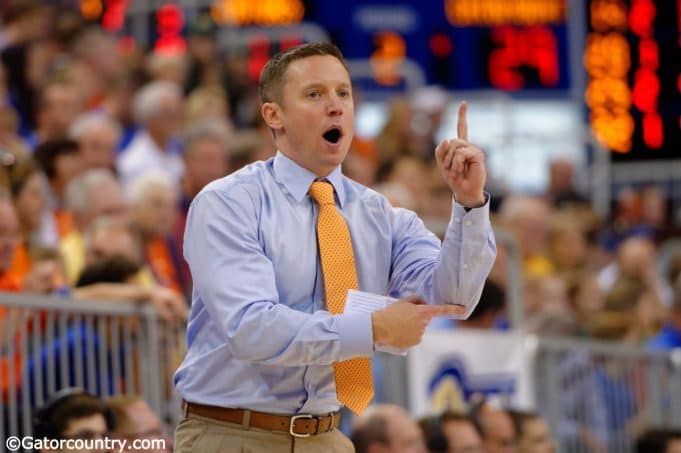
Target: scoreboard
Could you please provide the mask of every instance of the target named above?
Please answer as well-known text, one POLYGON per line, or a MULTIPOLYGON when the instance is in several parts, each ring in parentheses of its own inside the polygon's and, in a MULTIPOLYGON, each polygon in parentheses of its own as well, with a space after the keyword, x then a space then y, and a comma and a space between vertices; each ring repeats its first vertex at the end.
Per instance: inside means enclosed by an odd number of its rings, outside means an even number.
MULTIPOLYGON (((430 0, 426 1, 382 0, 346 0, 342 2, 314 2, 305 17, 322 25, 348 58, 370 58, 373 62, 399 61, 407 57, 418 62, 425 72, 428 83, 438 84, 452 90, 498 89, 508 91, 530 90, 551 91, 568 91, 570 86, 566 10, 566 0, 430 0)), ((396 77, 382 77, 376 81, 384 85, 398 82, 396 77)))
POLYGON ((681 157, 681 0, 591 0, 588 4, 588 32, 584 54, 584 64, 588 77, 585 98, 591 127, 597 139, 614 154, 614 160, 630 160, 681 157))
POLYGON ((306 41, 305 33, 299 33, 306 24, 316 24, 343 52, 347 58, 368 60, 371 64, 371 78, 356 83, 366 90, 391 90, 404 88, 399 66, 408 59, 416 62, 423 71, 427 83, 440 85, 453 91, 494 90, 506 92, 516 97, 563 99, 583 104, 584 115, 599 142, 612 152, 614 160, 628 160, 681 157, 681 0, 345 0, 341 2, 318 0, 209 0, 140 2, 128 0, 79 0, 82 14, 123 38, 138 39, 137 45, 158 49, 184 50, 188 23, 197 17, 198 11, 208 12, 220 31, 230 33, 227 42, 237 42, 248 58, 248 72, 255 81, 263 65, 275 51, 306 41), (140 27, 139 15, 147 15, 141 24, 151 30, 141 38, 133 36, 140 27), (264 26, 287 30, 278 37, 262 32, 264 26))

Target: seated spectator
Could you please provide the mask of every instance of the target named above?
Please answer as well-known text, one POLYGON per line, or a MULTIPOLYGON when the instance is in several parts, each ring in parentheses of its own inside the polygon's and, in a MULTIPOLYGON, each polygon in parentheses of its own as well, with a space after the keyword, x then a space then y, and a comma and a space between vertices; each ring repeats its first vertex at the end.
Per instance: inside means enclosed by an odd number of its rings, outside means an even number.
POLYGON ((575 204, 586 205, 588 200, 576 190, 574 177, 575 171, 575 164, 570 160, 563 158, 557 158, 549 163, 549 182, 547 192, 547 197, 549 201, 554 207, 559 208, 575 204))
POLYGON ((43 245, 40 237, 43 215, 47 205, 43 175, 33 161, 28 158, 17 162, 10 173, 10 183, 11 193, 19 219, 21 235, 21 240, 15 251, 11 271, 15 275, 22 280, 31 269, 33 262, 32 252, 35 248, 43 245))
POLYGON ((515 237, 520 249, 523 270, 527 277, 545 277, 553 274, 554 268, 547 255, 549 222, 552 214, 552 209, 543 199, 519 196, 512 196, 505 199, 500 209, 500 219, 515 237))
POLYGON ((65 137, 70 126, 77 116, 83 111, 84 103, 78 88, 67 81, 55 77, 48 80, 40 89, 37 101, 36 116, 36 130, 27 140, 32 148, 52 140, 59 140, 65 137))
POLYGON ((34 158, 48 179, 48 202, 50 211, 46 217, 54 223, 53 227, 55 231, 51 232, 58 240, 64 237, 74 229, 72 214, 66 205, 66 190, 70 182, 81 174, 84 169, 83 161, 76 141, 66 139, 48 141, 40 145, 34 153, 34 158))
POLYGON ((481 435, 470 417, 461 413, 451 411, 447 411, 440 415, 429 417, 422 419, 419 423, 423 431, 427 446, 430 453, 484 453, 481 435))
MULTIPOLYGON (((112 413, 103 402, 94 396, 78 388, 66 388, 56 393, 48 402, 38 409, 34 416, 33 439, 80 439, 87 440, 104 439, 115 426, 115 419, 112 413)), ((40 450, 46 452, 51 450, 40 450)))
POLYGON ((60 246, 60 250, 63 256, 67 272, 68 279, 71 284, 75 283, 85 263, 85 247, 83 235, 92 221, 103 215, 119 217, 123 219, 128 219, 128 207, 120 185, 112 173, 107 170, 100 169, 88 171, 72 181, 67 188, 66 205, 73 215, 75 229, 62 239, 60 246))
POLYGON ((516 440, 517 436, 513 422, 510 415, 506 410, 494 407, 488 403, 484 402, 475 406, 471 413, 471 417, 473 421, 482 435, 484 450, 487 453, 516 453, 516 440))
POLYGON ((510 410, 509 413, 511 415, 517 435, 517 453, 554 453, 556 450, 556 446, 551 436, 551 433, 548 425, 537 413, 525 411, 514 410, 510 410))
POLYGON ((120 125, 106 114, 99 112, 88 112, 78 117, 71 126, 69 130, 69 137, 78 143, 81 157, 85 169, 90 170, 100 168, 110 170, 115 170, 115 165, 116 149, 122 133, 120 125))
POLYGON ((421 431, 416 422, 412 420, 407 412, 402 408, 396 405, 372 405, 365 410, 362 415, 354 420, 351 438, 357 453, 387 453, 391 452, 412 453, 426 453, 426 449, 421 431))
POLYGON ((175 142, 175 136, 182 128, 183 118, 182 105, 183 101, 181 88, 173 82, 163 81, 156 81, 144 86, 136 93, 133 103, 133 114, 135 122, 142 127, 136 134, 130 143, 118 156, 117 167, 124 186, 143 174, 150 171, 161 171, 167 173, 175 183, 179 184, 184 172, 184 165, 175 142))
POLYGON ((180 293, 184 292, 181 284, 180 275, 181 251, 176 248, 171 236, 178 213, 178 205, 179 193, 178 188, 166 174, 156 172, 143 175, 133 181, 129 187, 128 196, 132 211, 132 219, 140 234, 142 242, 142 253, 143 259, 153 276, 154 282, 180 293))
POLYGON ((668 429, 652 429, 642 434, 638 439, 636 443, 636 453, 681 453, 681 431, 668 429))
POLYGON ((104 401, 115 415, 116 425, 111 433, 113 438, 126 439, 130 445, 135 439, 158 440, 162 440, 161 444, 166 448, 149 448, 142 450, 127 450, 130 451, 144 451, 150 453, 169 453, 173 451, 172 440, 166 432, 159 417, 154 412, 148 404, 142 398, 135 396, 121 395, 108 398, 104 401))
POLYGON ((134 230, 126 220, 118 217, 109 217, 103 216, 94 221, 87 230, 85 242, 85 267, 79 275, 78 288, 72 293, 75 299, 86 299, 128 300, 140 303, 151 303, 156 309, 160 317, 169 321, 186 319, 187 306, 183 297, 176 292, 155 284, 149 270, 142 267, 139 240, 134 230))
POLYGON ((656 250, 653 241, 643 236, 632 236, 621 242, 617 250, 616 260, 598 273, 598 280, 601 290, 608 293, 620 276, 641 279, 663 305, 667 306, 671 305, 672 297, 672 290, 667 282, 656 273, 656 250))

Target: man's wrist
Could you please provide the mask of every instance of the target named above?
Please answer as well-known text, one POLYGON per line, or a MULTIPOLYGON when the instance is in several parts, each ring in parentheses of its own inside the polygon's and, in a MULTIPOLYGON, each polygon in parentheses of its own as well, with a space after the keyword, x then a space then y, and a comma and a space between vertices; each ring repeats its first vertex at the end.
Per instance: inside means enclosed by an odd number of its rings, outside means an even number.
POLYGON ((462 198, 458 197, 454 192, 453 196, 455 201, 466 209, 470 209, 482 207, 486 204, 487 200, 487 196, 484 192, 478 197, 474 197, 470 199, 461 197, 462 198))

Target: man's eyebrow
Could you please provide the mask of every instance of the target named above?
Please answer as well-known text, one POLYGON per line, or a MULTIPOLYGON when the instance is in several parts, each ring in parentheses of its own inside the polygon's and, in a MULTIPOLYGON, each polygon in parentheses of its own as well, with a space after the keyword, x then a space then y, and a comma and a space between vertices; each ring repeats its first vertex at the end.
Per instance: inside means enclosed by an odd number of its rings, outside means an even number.
MULTIPOLYGON (((314 82, 310 82, 304 85, 303 88, 305 90, 313 88, 325 88, 328 86, 324 83, 315 81, 314 82)), ((346 82, 336 82, 335 84, 335 88, 350 88, 351 86, 352 85, 346 82)))

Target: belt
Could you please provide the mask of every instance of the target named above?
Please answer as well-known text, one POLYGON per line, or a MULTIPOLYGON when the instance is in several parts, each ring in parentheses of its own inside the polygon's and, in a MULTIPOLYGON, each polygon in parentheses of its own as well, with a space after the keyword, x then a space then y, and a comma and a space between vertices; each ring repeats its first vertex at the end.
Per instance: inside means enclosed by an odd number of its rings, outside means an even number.
POLYGON ((272 414, 241 409, 225 408, 192 403, 183 401, 183 408, 186 413, 225 422, 240 424, 246 428, 253 427, 273 431, 281 431, 286 432, 295 437, 306 437, 331 431, 339 426, 340 418, 340 413, 336 412, 321 416, 317 416, 309 414, 301 414, 290 416, 272 414))

